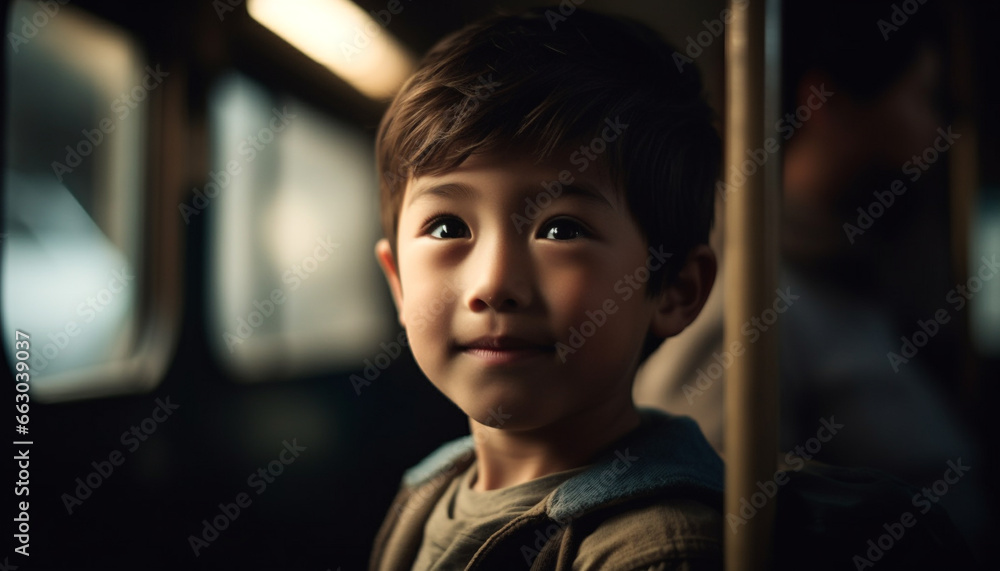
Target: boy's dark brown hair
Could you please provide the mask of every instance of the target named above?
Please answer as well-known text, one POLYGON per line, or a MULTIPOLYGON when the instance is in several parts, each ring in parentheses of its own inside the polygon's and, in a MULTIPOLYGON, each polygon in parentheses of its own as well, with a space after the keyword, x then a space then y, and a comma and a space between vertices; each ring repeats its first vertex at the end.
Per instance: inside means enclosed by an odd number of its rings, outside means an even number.
POLYGON ((673 279, 692 247, 707 242, 714 211, 714 186, 720 167, 721 144, 712 123, 713 113, 703 98, 700 75, 691 63, 675 64, 675 49, 642 23, 578 9, 564 17, 553 7, 533 9, 516 15, 492 16, 449 35, 432 48, 389 106, 377 133, 376 150, 380 181, 382 224, 385 235, 395 252, 397 226, 406 182, 410 177, 448 172, 475 152, 499 152, 545 160, 565 151, 566 169, 575 174, 579 169, 569 161, 573 150, 601 135, 602 129, 615 122, 627 126, 587 168, 604 168, 618 187, 649 246, 672 253, 665 266, 651 276, 647 294, 654 295, 673 279))

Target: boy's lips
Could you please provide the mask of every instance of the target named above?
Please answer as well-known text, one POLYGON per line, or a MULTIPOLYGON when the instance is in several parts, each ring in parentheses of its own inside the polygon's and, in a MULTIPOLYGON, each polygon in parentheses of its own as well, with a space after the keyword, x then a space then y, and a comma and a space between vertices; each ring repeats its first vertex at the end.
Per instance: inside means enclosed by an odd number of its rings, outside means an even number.
POLYGON ((542 343, 514 336, 483 336, 467 342, 456 344, 459 352, 484 361, 488 364, 498 365, 515 363, 554 352, 555 348, 553 344, 542 343))

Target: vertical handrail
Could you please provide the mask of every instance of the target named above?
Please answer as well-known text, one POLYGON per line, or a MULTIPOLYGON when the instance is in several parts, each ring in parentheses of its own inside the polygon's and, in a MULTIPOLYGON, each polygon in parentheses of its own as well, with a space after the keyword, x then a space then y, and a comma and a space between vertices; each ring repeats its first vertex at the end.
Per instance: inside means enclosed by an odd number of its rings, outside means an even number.
MULTIPOLYGON (((753 343, 746 343, 740 331, 743 325, 773 303, 777 281, 778 220, 780 171, 775 165, 779 158, 768 155, 768 164, 754 165, 753 174, 737 176, 749 157, 749 151, 765 148, 766 121, 774 107, 767 102, 776 98, 774 60, 777 49, 765 49, 767 15, 764 0, 731 0, 732 19, 726 41, 725 171, 727 188, 725 248, 729 278, 724 285, 725 321, 725 348, 740 343, 746 350, 727 371, 725 401, 726 510, 725 541, 726 571, 762 570, 770 568, 775 498, 769 498, 761 505, 758 483, 774 479, 777 453, 777 335, 763 335, 753 343), (766 56, 773 58, 767 66, 766 56)), ((772 35, 778 26, 770 26, 772 35)))

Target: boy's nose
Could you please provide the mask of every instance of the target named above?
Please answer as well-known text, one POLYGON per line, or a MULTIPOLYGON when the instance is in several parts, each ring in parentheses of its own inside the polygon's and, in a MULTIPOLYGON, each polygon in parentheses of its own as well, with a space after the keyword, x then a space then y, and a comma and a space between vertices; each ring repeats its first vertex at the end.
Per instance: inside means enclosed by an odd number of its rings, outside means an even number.
POLYGON ((467 305, 473 311, 484 311, 490 309, 497 311, 515 311, 528 307, 532 301, 532 278, 533 272, 530 255, 526 250, 515 245, 496 244, 491 247, 480 247, 475 254, 476 263, 470 265, 470 286, 467 292, 467 305))

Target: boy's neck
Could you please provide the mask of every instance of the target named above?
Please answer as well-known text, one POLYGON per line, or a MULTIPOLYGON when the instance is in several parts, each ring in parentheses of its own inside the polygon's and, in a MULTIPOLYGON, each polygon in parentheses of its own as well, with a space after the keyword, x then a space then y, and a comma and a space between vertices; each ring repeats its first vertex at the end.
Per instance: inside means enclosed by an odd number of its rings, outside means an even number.
POLYGON ((622 402, 608 401, 541 428, 522 431, 504 430, 486 426, 470 419, 470 429, 474 438, 477 461, 477 473, 473 486, 474 491, 487 491, 518 485, 543 476, 576 468, 590 463, 597 454, 639 425, 641 419, 629 395, 622 402))

